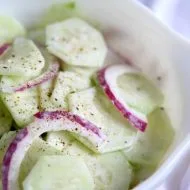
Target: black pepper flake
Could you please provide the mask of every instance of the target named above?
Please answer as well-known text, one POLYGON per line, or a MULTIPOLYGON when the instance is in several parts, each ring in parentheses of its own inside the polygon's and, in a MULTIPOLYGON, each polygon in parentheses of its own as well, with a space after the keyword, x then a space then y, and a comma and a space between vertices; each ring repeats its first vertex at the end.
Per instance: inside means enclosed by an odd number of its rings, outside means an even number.
POLYGON ((161 110, 164 110, 164 107, 160 107, 161 110))
POLYGON ((162 77, 161 79, 161 76, 158 76, 157 79, 159 81, 161 81, 162 77))
POLYGON ((41 63, 43 61, 40 60, 37 62, 41 63))
POLYGON ((58 101, 57 97, 56 99, 55 97, 55 101, 58 101))
POLYGON ((9 68, 5 66, 2 68, 6 69, 9 68))
POLYGON ((12 57, 15 57, 14 53, 13 55, 12 53, 12 57))
POLYGON ((79 110, 79 107, 76 107, 77 110, 79 110))
POLYGON ((94 116, 93 112, 92 114, 91 112, 90 115, 94 116))

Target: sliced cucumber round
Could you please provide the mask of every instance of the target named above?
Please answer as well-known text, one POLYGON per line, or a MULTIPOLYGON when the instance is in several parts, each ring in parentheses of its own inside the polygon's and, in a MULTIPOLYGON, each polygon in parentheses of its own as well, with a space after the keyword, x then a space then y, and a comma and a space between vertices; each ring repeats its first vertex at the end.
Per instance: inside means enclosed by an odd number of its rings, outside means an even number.
POLYGON ((23 127, 28 124, 33 120, 33 115, 39 111, 38 108, 38 93, 36 89, 30 89, 23 92, 11 93, 13 94, 5 93, 1 93, 1 98, 3 102, 11 114, 16 123, 19 127, 23 127))
POLYGON ((67 71, 68 72, 59 72, 59 73, 55 82, 55 85, 52 93, 51 100, 53 103, 61 108, 68 110, 68 103, 67 96, 71 93, 73 93, 90 87, 90 81, 87 77, 83 77, 76 73, 67 71))
MULTIPOLYGON (((20 169, 20 175, 19 182, 23 182, 24 178, 28 175, 30 171, 40 157, 46 155, 58 155, 62 154, 61 152, 56 149, 52 147, 47 143, 40 138, 39 138, 34 141, 34 142, 25 156, 20 169)), ((3 158, 6 151, 9 145, 16 135, 16 131, 11 131, 7 133, 6 133, 1 137, 0 142, 0 166, 2 167, 3 158)), ((0 180, 1 178, 1 172, 0 174, 0 180)))
POLYGON ((13 41, 14 39, 14 38, 25 35, 25 30, 23 26, 16 20, 13 18, 8 16, 0 15, 0 45, 5 43, 9 43, 13 41))
POLYGON ((0 99, 0 109, 1 107, 0 112, 0 136, 6 132, 8 132, 10 130, 12 123, 12 117, 7 109, 4 105, 2 101, 0 99))
POLYGON ((93 75, 98 69, 99 68, 95 68, 85 67, 77 66, 69 65, 64 63, 63 66, 63 70, 65 71, 69 71, 77 73, 81 76, 91 78, 93 75))
POLYGON ((23 38, 19 38, 14 41, 12 48, 11 48, 3 55, 1 60, 0 61, 0 75, 7 75, 24 76, 31 77, 38 76, 43 68, 45 64, 45 60, 40 51, 34 43, 30 40, 28 40, 23 38))
POLYGON ((118 89, 121 95, 127 104, 132 108, 138 111, 147 115, 152 112, 155 108, 162 105, 163 103, 164 97, 160 90, 156 88, 154 84, 143 75, 139 73, 124 73, 117 78, 118 89))
POLYGON ((74 136, 91 149, 96 152, 101 152, 101 153, 114 151, 129 147, 133 142, 136 136, 136 129, 131 127, 129 124, 118 112, 101 91, 95 88, 92 88, 76 93, 71 94, 69 97, 69 107, 70 111, 82 117, 87 119, 98 126, 102 130, 106 136, 106 140, 104 144, 98 147, 93 146, 88 144, 87 140, 76 135, 74 136))
POLYGON ((64 21, 47 26, 46 31, 46 41, 47 47, 50 52, 58 57, 68 64, 80 66, 95 67, 99 67, 103 65, 107 52, 107 48, 101 33, 84 21, 78 18, 72 18, 64 21))
POLYGON ((88 155, 93 155, 93 152, 74 138, 69 132, 65 131, 60 131, 62 132, 52 132, 48 133, 46 140, 48 144, 49 144, 59 150, 65 154, 73 156, 80 156, 84 157, 88 155))
POLYGON ((47 142, 40 138, 37 138, 32 144, 31 146, 27 152, 25 156, 21 165, 20 169, 19 182, 21 188, 22 184, 22 183, 26 177, 30 172, 40 158, 40 157, 48 155, 59 155, 63 154, 63 153, 50 145, 47 142))
POLYGON ((74 138, 67 132, 52 132, 48 134, 47 138, 47 142, 51 145, 58 149, 64 154, 72 156, 78 156, 82 157, 87 165, 90 172, 93 177, 95 185, 94 190, 113 190, 117 189, 120 190, 124 190, 128 189, 130 183, 133 175, 132 168, 129 164, 125 156, 120 152, 114 152, 106 154, 95 154, 74 138))
POLYGON ((158 108, 152 112, 148 117, 148 126, 146 132, 144 133, 139 132, 135 142, 134 143, 131 147, 130 149, 123 150, 123 152, 132 165, 134 169, 135 174, 135 178, 134 179, 135 183, 139 183, 140 181, 144 180, 148 177, 155 171, 171 143, 174 137, 174 131, 172 127, 169 119, 165 111, 161 108, 158 108))
POLYGON ((57 190, 93 190, 94 188, 94 182, 92 177, 84 161, 84 160, 79 157, 69 156, 43 156, 45 157, 41 157, 35 166, 27 177, 23 183, 24 190, 46 190, 50 189, 57 190))
POLYGON ((54 79, 52 79, 38 86, 39 94, 39 100, 40 110, 43 111, 55 111, 60 109, 59 107, 52 102, 50 98, 53 90, 54 84, 54 79))
POLYGON ((2 77, 2 79, 0 83, 0 90, 2 90, 2 92, 6 92, 10 93, 19 92, 25 91, 25 90, 33 88, 40 85, 40 84, 45 83, 45 82, 50 80, 56 76, 58 72, 59 68, 59 64, 57 63, 52 63, 47 69, 46 71, 37 77, 30 80, 29 81, 27 77, 25 81, 24 79, 24 82, 16 86, 13 86, 8 84, 3 81, 9 81, 13 80, 13 85, 14 85, 14 79, 18 79, 21 77, 16 77, 6 76, 2 77))
POLYGON ((139 132, 135 142, 134 143, 130 149, 124 151, 125 154, 130 161, 135 163, 146 164, 157 164, 162 158, 162 157, 168 148, 172 141, 174 136, 174 131, 172 127, 169 119, 165 111, 160 108, 158 108, 152 112, 148 117, 148 127, 146 132, 144 133, 139 132))
POLYGON ((69 132, 65 131, 61 131, 63 132, 50 132, 48 133, 46 138, 46 142, 52 146, 61 151, 65 149, 72 144, 73 141, 76 141, 74 137, 69 134, 69 132))
POLYGON ((86 157, 85 156, 85 161, 91 172, 94 178, 95 183, 95 187, 94 190, 125 190, 129 189, 129 186, 131 182, 133 174, 132 168, 125 157, 121 152, 117 151, 118 152, 114 152, 91 157, 90 156, 86 157))

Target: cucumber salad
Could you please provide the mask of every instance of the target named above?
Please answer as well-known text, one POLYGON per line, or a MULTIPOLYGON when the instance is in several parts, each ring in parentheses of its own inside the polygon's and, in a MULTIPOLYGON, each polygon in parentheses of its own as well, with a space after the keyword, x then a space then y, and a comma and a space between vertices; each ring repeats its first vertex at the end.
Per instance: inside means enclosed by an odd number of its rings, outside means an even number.
POLYGON ((164 107, 164 95, 151 79, 131 64, 127 64, 125 60, 112 51, 108 47, 104 34, 97 26, 79 14, 74 3, 55 4, 47 10, 37 25, 27 29, 14 18, 4 15, 0 15, 0 139, 1 189, 7 190, 125 190, 133 188, 154 173, 161 162, 174 136, 174 132, 164 107))

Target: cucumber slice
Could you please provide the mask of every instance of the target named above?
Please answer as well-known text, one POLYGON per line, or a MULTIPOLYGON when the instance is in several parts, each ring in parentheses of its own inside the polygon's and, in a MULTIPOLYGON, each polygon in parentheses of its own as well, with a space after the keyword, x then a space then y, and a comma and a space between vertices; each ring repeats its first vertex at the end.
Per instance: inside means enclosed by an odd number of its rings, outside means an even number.
POLYGON ((130 186, 130 189, 132 189, 152 175, 156 170, 157 169, 157 165, 149 164, 142 164, 134 163, 129 161, 130 164, 133 170, 133 174, 130 186))
POLYGON ((33 115, 40 110, 38 110, 38 93, 36 89, 30 89, 23 92, 19 92, 11 94, 5 93, 1 93, 1 98, 3 102, 11 114, 16 123, 19 127, 23 127, 29 123, 33 120, 33 115))
POLYGON ((56 148, 57 149, 61 151, 65 149, 74 141, 76 141, 74 137, 69 134, 69 132, 65 131, 61 131, 63 132, 49 132, 47 135, 46 139, 47 143, 51 145, 51 146, 56 148))
POLYGON ((40 73, 45 64, 44 58, 43 57, 41 53, 34 43, 30 40, 25 39, 23 38, 19 38, 14 41, 12 48, 11 48, 3 55, 1 60, 0 61, 0 75, 8 75, 25 76, 30 77, 34 76, 38 76, 40 73))
POLYGON ((50 80, 38 86, 38 88, 40 96, 40 110, 43 111, 55 111, 59 109, 51 100, 50 98, 51 96, 54 85, 54 79, 50 80))
MULTIPOLYGON (((55 111, 59 109, 50 99, 52 92, 54 88, 55 79, 54 78, 38 86, 38 88, 40 96, 40 110, 43 111, 55 111)), ((47 66, 55 62, 56 60, 56 58, 48 52, 45 48, 41 48, 42 55, 44 56, 45 60, 47 66)))
POLYGON ((9 43, 13 41, 13 39, 19 36, 24 36, 25 34, 25 30, 23 26, 16 20, 13 18, 8 16, 0 15, 0 44, 9 43))
POLYGON ((163 95, 159 89, 155 87, 156 86, 144 76, 139 74, 130 73, 126 73, 121 75, 117 78, 118 89, 120 92, 120 94, 130 107, 146 115, 153 111, 155 108, 162 105, 164 100, 164 96, 163 95))
POLYGON ((77 138, 91 149, 102 153, 107 152, 115 151, 121 149, 129 147, 133 142, 136 136, 137 131, 131 127, 128 123, 117 111, 113 106, 101 92, 95 88, 90 89, 86 90, 76 93, 69 95, 69 107, 72 112, 84 118, 97 125, 102 131, 106 136, 106 142, 102 145, 98 147, 94 147, 88 144, 88 142, 83 138, 77 136, 77 138))
POLYGON ((43 83, 49 80, 50 80, 56 76, 59 70, 59 64, 54 56, 51 56, 47 51, 42 48, 40 49, 45 59, 46 64, 44 65, 46 66, 42 69, 42 73, 39 76, 35 77, 29 77, 11 76, 3 76, 0 83, 0 89, 2 92, 6 92, 11 93, 22 91, 38 86, 43 83))
POLYGON ((32 145, 25 156, 25 157, 23 161, 20 169, 19 182, 21 183, 21 185, 25 178, 29 173, 36 163, 40 157, 48 155, 60 155, 63 153, 59 151, 40 138, 37 138, 32 145))
POLYGON ((70 2, 66 3, 58 3, 54 4, 46 10, 36 27, 38 28, 42 28, 47 26, 48 25, 59 21, 63 21, 65 19, 75 16, 79 16, 78 9, 77 11, 75 2, 70 2))
POLYGON ((69 132, 64 131, 62 132, 52 132, 48 133, 46 141, 53 147, 54 147, 59 150, 68 155, 75 156, 83 156, 83 157, 88 155, 92 155, 93 153, 86 147, 74 138, 69 132))
POLYGON ((64 71, 69 71, 77 73, 82 76, 84 76, 90 78, 92 77, 94 73, 98 70, 98 68, 94 68, 86 67, 75 66, 69 65, 64 63, 63 66, 64 71))
POLYGON ((82 77, 76 73, 71 72, 67 71, 68 72, 59 72, 59 73, 56 80, 54 89, 52 93, 51 100, 54 104, 61 108, 68 110, 68 102, 67 97, 70 93, 74 93, 80 90, 90 87, 90 81, 88 78, 84 77, 82 77))
POLYGON ((130 166, 125 157, 121 152, 111 152, 113 153, 109 153, 98 156, 95 158, 86 157, 85 162, 90 169, 93 175, 95 182, 95 189, 93 190, 126 190, 128 189, 131 182, 132 176, 133 175, 131 166, 130 166))
POLYGON ((6 107, 4 105, 0 99, 0 136, 6 132, 8 132, 10 130, 12 123, 12 118, 6 107))
POLYGON ((90 190, 94 189, 94 184, 93 179, 87 167, 84 162, 84 160, 79 157, 69 156, 46 156, 41 158, 40 158, 36 165, 35 166, 27 177, 23 183, 24 190, 30 190, 35 189, 42 190, 46 189, 63 190, 90 190))
MULTIPOLYGON (((40 49, 41 52, 45 60, 45 64, 46 62, 45 66, 47 67, 51 64, 55 62, 57 62, 57 58, 51 54, 50 54, 46 48, 41 46, 40 49)), ((44 70, 46 69, 45 67, 44 70)))
POLYGON ((101 155, 97 155, 92 152, 83 145, 78 141, 68 134, 70 133, 60 132, 52 132, 48 134, 47 141, 49 143, 63 152, 64 154, 74 156, 78 156, 83 157, 94 179, 95 185, 95 186, 94 190, 113 190, 117 189, 120 190, 124 190, 128 189, 130 183, 133 175, 132 174, 132 169, 124 155, 120 152, 114 152, 106 154, 101 155))
POLYGON ((159 162, 168 148, 169 146, 172 142, 174 135, 174 131, 172 127, 169 119, 165 111, 159 108, 158 108, 148 116, 148 127, 146 132, 144 133, 140 133, 139 131, 136 141, 133 145, 130 150, 125 150, 124 152, 128 159, 132 162, 144 164, 150 164, 150 163, 154 164, 159 162))
MULTIPOLYGON (((58 155, 62 154, 61 152, 52 147, 40 138, 39 138, 34 141, 34 142, 27 153, 22 163, 20 171, 19 181, 22 182, 26 176, 30 171, 40 157, 46 155, 58 155)), ((2 163, 4 155, 9 145, 12 141, 14 138, 16 134, 16 131, 11 131, 9 132, 4 134, 0 140, 0 166, 2 166, 2 163)), ((0 179, 1 177, 1 172, 0 174, 0 179)))
POLYGON ((80 19, 76 18, 71 18, 61 22, 50 25, 46 28, 46 41, 47 47, 50 52, 58 57, 68 64, 80 66, 95 67, 99 67, 103 65, 105 57, 106 57, 107 49, 105 42, 101 33, 84 21, 80 19))
POLYGON ((2 90, 2 92, 14 93, 13 89, 15 89, 19 86, 20 86, 25 83, 31 79, 31 77, 27 77, 13 76, 2 76, 0 82, 0 90, 2 90))
POLYGON ((138 181, 144 180, 146 178, 155 170, 159 163, 162 159, 165 153, 172 142, 172 141, 174 137, 174 131, 172 127, 169 119, 165 111, 159 108, 155 110, 148 116, 148 125, 147 129, 145 133, 140 133, 139 131, 138 137, 136 141, 131 148, 132 149, 124 150, 123 152, 127 158, 133 165, 138 166, 138 168, 136 172, 136 176, 138 176, 138 181))

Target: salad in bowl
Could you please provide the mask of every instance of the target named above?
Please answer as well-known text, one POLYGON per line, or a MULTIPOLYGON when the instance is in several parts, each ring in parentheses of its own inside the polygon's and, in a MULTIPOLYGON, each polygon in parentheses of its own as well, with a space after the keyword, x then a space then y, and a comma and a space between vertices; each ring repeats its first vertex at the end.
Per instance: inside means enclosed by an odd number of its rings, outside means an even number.
POLYGON ((102 31, 100 26, 80 13, 73 2, 62 4, 56 4, 47 9, 41 19, 27 30, 16 18, 5 15, 0 15, 0 136, 0 157, 2 190, 49 190, 124 190, 131 189, 154 173, 159 165, 172 141, 174 136, 174 131, 165 107, 165 95, 159 87, 163 76, 156 76, 156 82, 142 71, 134 61, 120 55, 114 47, 114 38, 110 41, 110 32, 102 31))

